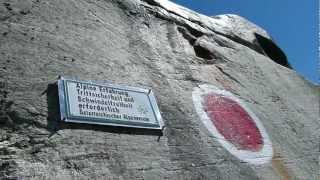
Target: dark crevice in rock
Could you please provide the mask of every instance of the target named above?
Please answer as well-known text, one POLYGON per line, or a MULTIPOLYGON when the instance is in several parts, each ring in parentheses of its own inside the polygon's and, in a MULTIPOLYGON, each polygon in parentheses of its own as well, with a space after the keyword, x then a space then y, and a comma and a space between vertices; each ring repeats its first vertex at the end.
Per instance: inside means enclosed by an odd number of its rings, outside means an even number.
MULTIPOLYGON (((193 45, 194 49, 196 56, 197 56, 204 59, 209 60, 210 60, 214 59, 214 55, 207 49, 203 47, 200 45, 194 45, 194 47, 193 45)), ((211 62, 212 61, 207 61, 210 62, 211 62)), ((210 64, 212 63, 208 63, 210 64)))
POLYGON ((185 25, 185 27, 190 33, 191 34, 195 37, 198 38, 204 35, 204 33, 191 27, 187 25, 185 25))
POLYGON ((212 46, 211 42, 203 41, 200 39, 198 39, 196 43, 193 46, 196 56, 204 60, 200 63, 202 64, 214 64, 225 63, 227 60, 227 58, 221 53, 217 50, 216 50, 214 46, 212 46))
POLYGON ((213 49, 210 49, 209 51, 208 47, 202 45, 197 43, 196 42, 193 46, 194 50, 196 56, 204 60, 198 63, 203 64, 213 64, 224 63, 226 60, 225 56, 220 53, 217 51, 213 49))
POLYGON ((223 37, 219 37, 218 35, 213 36, 215 37, 214 40, 215 43, 220 46, 223 47, 235 50, 235 49, 234 45, 231 45, 233 44, 228 41, 221 38, 223 37))
POLYGON ((190 34, 192 37, 197 38, 201 37, 201 36, 205 35, 204 33, 192 27, 187 24, 181 23, 183 22, 175 21, 176 24, 180 26, 178 28, 179 32, 184 33, 190 34))
MULTIPOLYGON (((200 37, 206 33, 204 33, 192 27, 185 23, 173 18, 165 16, 162 14, 161 14, 153 9, 149 8, 151 7, 146 7, 144 8, 148 9, 151 14, 160 19, 162 19, 166 21, 174 23, 179 26, 178 29, 181 33, 181 29, 183 31, 187 30, 191 35, 197 38, 200 37)), ((145 1, 152 5, 158 6, 162 8, 163 8, 152 0, 143 0, 145 1), (152 2, 154 3, 150 3, 148 2, 152 2)), ((170 11, 170 13, 171 13, 175 14, 175 13, 170 11)), ((180 15, 176 14, 178 16, 181 17, 180 15)), ((182 18, 184 18, 183 16, 182 18)), ((189 19, 188 21, 190 21, 189 19)))
POLYGON ((178 25, 178 30, 182 35, 189 43, 192 47, 193 45, 194 51, 196 56, 204 60, 205 61, 200 64, 214 64, 218 62, 217 60, 224 56, 215 55, 215 54, 211 51, 205 47, 204 47, 200 44, 196 43, 197 40, 204 35, 203 33, 185 25, 185 23, 182 27, 182 23, 179 27, 178 25))
POLYGON ((261 54, 263 54, 263 50, 258 46, 250 42, 245 40, 246 39, 242 39, 242 38, 235 35, 231 36, 231 35, 224 34, 222 33, 211 29, 213 32, 217 34, 227 38, 237 43, 247 47, 261 54))
POLYGON ((292 69, 291 65, 290 65, 284 52, 271 40, 260 35, 256 33, 255 34, 255 35, 257 42, 261 47, 262 48, 265 55, 266 55, 275 62, 285 67, 292 69))
POLYGON ((189 74, 185 76, 184 79, 186 81, 190 81, 190 82, 198 84, 199 83, 203 83, 203 81, 196 79, 190 74, 189 74))
POLYGON ((178 26, 178 30, 188 42, 192 45, 194 45, 194 44, 197 39, 198 38, 204 35, 204 33, 202 33, 202 32, 195 29, 191 27, 186 24, 178 23, 180 26, 178 26))
POLYGON ((196 37, 189 31, 185 28, 180 26, 179 25, 178 30, 187 41, 192 45, 194 45, 195 41, 196 41, 197 37, 196 37))
POLYGON ((245 87, 241 82, 237 80, 238 79, 234 77, 228 73, 224 70, 222 70, 224 69, 218 66, 216 66, 219 71, 230 79, 234 81, 240 85, 244 87, 245 87))
POLYGON ((138 6, 133 2, 135 1, 127 1, 121 0, 117 0, 116 2, 119 8, 130 14, 127 15, 137 15, 139 12, 138 6))
POLYGON ((161 7, 162 9, 162 6, 158 3, 153 0, 144 0, 142 1, 146 2, 151 5, 161 7))
MULTIPOLYGON (((216 34, 220 35, 233 41, 239 44, 241 44, 261 54, 264 54, 264 52, 262 48, 258 45, 257 45, 238 36, 234 35, 228 35, 213 29, 203 24, 203 22, 195 20, 190 19, 186 19, 186 18, 172 11, 168 10, 163 7, 158 3, 153 0, 142 0, 144 1, 151 5, 159 7, 167 11, 168 12, 180 17, 186 20, 196 24, 202 27, 211 31, 216 34)), ((193 31, 200 35, 195 37, 199 37, 204 34, 204 33, 195 29, 190 27, 190 26, 185 23, 179 21, 179 20, 169 17, 166 16, 149 8, 149 9, 155 16, 156 17, 169 21, 175 21, 176 24, 186 27, 188 27, 189 32, 193 31)))
MULTIPOLYGON (((158 7, 165 10, 166 11, 170 13, 180 17, 184 19, 186 18, 177 13, 173 11, 171 11, 167 9, 157 2, 153 0, 141 0, 149 4, 150 5, 158 7)), ((188 21, 193 22, 192 20, 188 19, 188 21)), ((156 13, 160 15, 158 12, 156 13)), ((171 18, 170 18, 168 19, 173 19, 171 18)), ((163 16, 162 14, 161 16, 163 16)), ((200 21, 199 23, 201 23, 200 21)))

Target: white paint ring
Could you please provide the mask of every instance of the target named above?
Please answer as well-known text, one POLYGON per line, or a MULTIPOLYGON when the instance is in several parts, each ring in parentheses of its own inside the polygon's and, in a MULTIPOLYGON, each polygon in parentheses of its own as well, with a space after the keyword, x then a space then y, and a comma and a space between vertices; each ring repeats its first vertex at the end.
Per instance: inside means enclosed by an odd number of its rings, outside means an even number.
POLYGON ((223 90, 211 85, 204 84, 194 88, 192 96, 194 105, 197 112, 202 122, 208 130, 217 140, 222 146, 232 154, 242 161, 252 164, 258 165, 261 164, 269 163, 273 156, 273 151, 272 144, 269 137, 266 132, 266 131, 261 122, 258 118, 241 100, 236 97, 231 93, 227 91, 223 90), (206 112, 205 112, 203 103, 204 96, 209 94, 213 94, 218 95, 225 97, 234 101, 239 105, 246 111, 253 121, 258 129, 261 135, 263 141, 263 145, 259 151, 242 150, 238 148, 233 144, 226 139, 218 130, 206 112))

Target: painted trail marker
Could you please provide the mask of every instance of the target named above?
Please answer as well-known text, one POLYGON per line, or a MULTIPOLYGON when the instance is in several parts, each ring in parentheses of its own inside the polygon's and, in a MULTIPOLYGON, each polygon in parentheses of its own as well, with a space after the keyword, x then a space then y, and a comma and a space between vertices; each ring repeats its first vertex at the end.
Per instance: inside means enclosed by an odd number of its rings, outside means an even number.
POLYGON ((232 154, 237 157, 242 161, 254 164, 263 164, 270 161, 273 156, 273 151, 271 142, 262 124, 256 115, 241 101, 231 93, 224 90, 221 90, 214 86, 208 85, 202 85, 199 87, 194 88, 193 95, 193 100, 196 110, 202 121, 211 134, 218 140, 218 142, 232 154))
POLYGON ((138 128, 157 129, 162 129, 163 125, 161 115, 157 105, 155 97, 151 89, 147 89, 110 84, 92 82, 90 81, 84 81, 62 78, 58 81, 59 97, 61 117, 62 120, 68 122, 84 123, 117 126, 134 127, 138 128))

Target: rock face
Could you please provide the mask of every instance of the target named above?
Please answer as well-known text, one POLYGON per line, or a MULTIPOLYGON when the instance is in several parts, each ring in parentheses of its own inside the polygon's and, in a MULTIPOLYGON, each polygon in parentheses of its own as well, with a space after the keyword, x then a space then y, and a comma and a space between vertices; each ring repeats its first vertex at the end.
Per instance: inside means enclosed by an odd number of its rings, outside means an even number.
POLYGON ((226 179, 266 179, 316 179, 319 175, 319 137, 320 133, 319 104, 319 87, 308 82, 291 70, 284 54, 273 42, 264 30, 236 15, 224 15, 212 17, 202 15, 164 0, 1 0, 0 8, 0 179, 226 179), (114 83, 141 87, 148 86, 154 90, 166 126, 161 137, 156 133, 136 129, 61 123, 59 119, 59 112, 57 90, 55 83, 59 75, 68 76, 86 80, 106 80, 114 83), (244 162, 228 152, 209 132, 202 122, 195 109, 192 95, 193 89, 203 84, 209 84, 232 93, 246 105, 259 118, 270 138, 273 150, 273 159, 266 163, 257 165, 244 162))

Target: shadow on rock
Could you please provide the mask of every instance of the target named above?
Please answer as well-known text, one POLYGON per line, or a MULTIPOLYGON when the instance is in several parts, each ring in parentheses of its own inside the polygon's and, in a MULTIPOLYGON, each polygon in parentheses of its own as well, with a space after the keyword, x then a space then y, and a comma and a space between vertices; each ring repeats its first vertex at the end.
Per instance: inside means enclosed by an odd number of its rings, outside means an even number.
POLYGON ((47 124, 47 128, 51 133, 51 135, 50 136, 54 134, 59 130, 60 118, 59 100, 58 95, 58 87, 57 83, 52 83, 54 84, 49 84, 47 87, 46 93, 47 95, 47 105, 48 111, 47 124))
POLYGON ((113 133, 123 134, 142 135, 147 135, 162 136, 163 134, 161 130, 145 129, 128 127, 112 126, 97 125, 91 124, 82 124, 61 122, 60 124, 60 128, 63 129, 78 129, 89 130, 106 132, 113 133))

